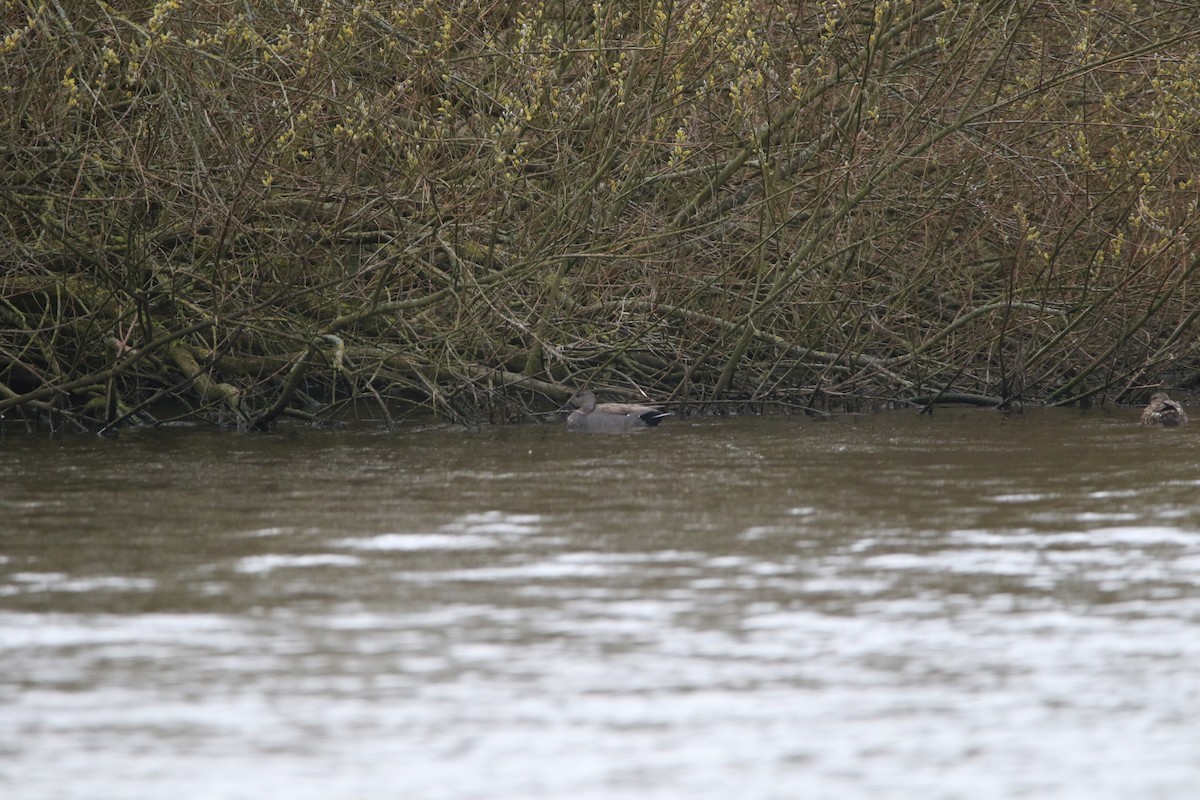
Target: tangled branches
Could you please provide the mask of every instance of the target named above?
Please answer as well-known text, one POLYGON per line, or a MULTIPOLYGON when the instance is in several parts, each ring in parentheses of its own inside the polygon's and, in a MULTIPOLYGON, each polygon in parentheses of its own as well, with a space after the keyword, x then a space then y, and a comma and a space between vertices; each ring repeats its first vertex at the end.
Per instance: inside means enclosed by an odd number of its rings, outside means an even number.
POLYGON ((209 7, 165 1, 142 11, 13 2, 4 5, 12 25, 0 42, 0 172, 0 411, 65 419, 88 429, 161 420, 169 412, 261 430, 286 414, 316 420, 365 398, 386 415, 398 408, 430 409, 448 419, 510 421, 587 383, 685 403, 879 404, 942 392, 1065 403, 1140 395, 1151 383, 1196 383, 1197 146, 1200 123, 1200 11, 1190 5, 1001 3, 694 0, 598 5, 330 2, 313 11, 257 2, 209 7))

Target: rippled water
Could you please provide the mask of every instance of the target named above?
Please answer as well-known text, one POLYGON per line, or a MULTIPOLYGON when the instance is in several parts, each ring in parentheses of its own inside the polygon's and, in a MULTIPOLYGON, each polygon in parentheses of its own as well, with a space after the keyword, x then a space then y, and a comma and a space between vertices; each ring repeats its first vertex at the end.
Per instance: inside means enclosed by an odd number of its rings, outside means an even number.
POLYGON ((1126 798, 1193 799, 1200 780, 1200 428, 1142 430, 1131 412, 1037 411, 1011 418, 974 410, 828 419, 675 420, 643 435, 568 435, 559 425, 485 430, 290 432, 261 437, 168 430, 100 438, 0 437, 0 795, 23 800, 89 798, 342 799, 711 798, 1126 798))

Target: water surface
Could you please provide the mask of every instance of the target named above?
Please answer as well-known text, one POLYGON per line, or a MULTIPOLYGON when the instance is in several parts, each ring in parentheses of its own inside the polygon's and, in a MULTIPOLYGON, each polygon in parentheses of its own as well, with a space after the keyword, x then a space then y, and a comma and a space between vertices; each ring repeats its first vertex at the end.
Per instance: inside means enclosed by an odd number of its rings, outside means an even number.
POLYGON ((329 800, 386 797, 418 800, 588 798, 1085 798, 1191 800, 1200 778, 1200 428, 1142 430, 1134 412, 1033 411, 1019 417, 965 410, 847 417, 677 420, 636 436, 569 434, 559 426, 385 432, 372 428, 250 436, 183 430, 137 432, 116 438, 0 437, 0 794, 23 800, 162 798, 329 800))

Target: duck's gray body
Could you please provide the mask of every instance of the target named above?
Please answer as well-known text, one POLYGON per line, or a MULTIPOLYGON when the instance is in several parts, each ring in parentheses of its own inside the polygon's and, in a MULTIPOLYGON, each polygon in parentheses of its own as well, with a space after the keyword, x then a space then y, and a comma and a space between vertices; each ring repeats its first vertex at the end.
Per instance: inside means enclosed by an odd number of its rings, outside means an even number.
POLYGON ((1150 402, 1144 410, 1141 416, 1141 424, 1155 426, 1176 427, 1187 423, 1188 418, 1186 413, 1178 402, 1171 400, 1166 393, 1158 392, 1150 397, 1150 402))
POLYGON ((652 406, 636 404, 612 403, 597 403, 594 393, 587 390, 579 390, 568 401, 566 405, 576 407, 567 418, 568 429, 573 431, 612 432, 632 431, 657 426, 662 419, 670 415, 652 406))

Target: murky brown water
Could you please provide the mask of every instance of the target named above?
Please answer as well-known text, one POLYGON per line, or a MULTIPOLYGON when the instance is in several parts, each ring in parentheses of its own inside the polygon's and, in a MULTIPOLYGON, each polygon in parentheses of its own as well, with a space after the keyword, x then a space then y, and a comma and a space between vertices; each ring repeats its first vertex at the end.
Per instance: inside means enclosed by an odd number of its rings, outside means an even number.
POLYGON ((670 420, 661 430, 632 436, 570 435, 556 425, 466 432, 288 432, 263 437, 166 430, 105 439, 0 437, 0 795, 21 800, 161 798, 330 800, 334 799, 733 798, 1083 798, 1192 800, 1200 780, 1200 428, 1141 430, 1133 412, 1038 411, 1010 419, 975 410, 829 419, 670 420))

